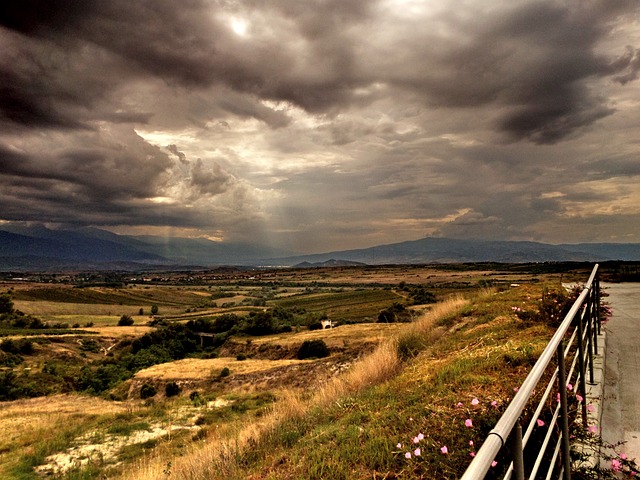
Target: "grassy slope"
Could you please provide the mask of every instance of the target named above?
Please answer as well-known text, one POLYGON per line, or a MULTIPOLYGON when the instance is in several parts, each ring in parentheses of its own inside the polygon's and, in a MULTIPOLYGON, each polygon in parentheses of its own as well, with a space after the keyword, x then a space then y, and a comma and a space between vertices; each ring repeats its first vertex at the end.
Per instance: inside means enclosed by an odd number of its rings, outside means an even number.
MULTIPOLYGON (((231 440, 212 438, 202 448, 172 462, 171 479, 325 479, 420 478, 429 479, 458 478, 471 459, 470 452, 477 448, 513 395, 514 387, 519 385, 552 334, 551 328, 541 324, 524 322, 513 315, 512 306, 532 309, 541 295, 543 285, 529 285, 501 293, 486 295, 468 304, 459 303, 448 310, 434 312, 389 341, 344 376, 318 390, 307 399, 291 398, 280 401, 271 417, 265 419, 262 426, 254 424, 238 429, 231 440), (423 350, 417 357, 403 360, 397 356, 398 345, 417 345, 423 350), (425 436, 417 445, 411 442, 420 432, 425 436), (472 419, 473 427, 465 427, 466 419, 472 419), (480 401, 476 406, 470 403, 475 397, 480 401), (449 451, 446 455, 440 451, 445 445, 449 451), (421 448, 420 456, 415 456, 416 447, 421 448), (405 458, 406 452, 412 452, 412 459, 405 458)), ((148 460, 134 475, 135 479, 160 478, 162 464, 148 460)))

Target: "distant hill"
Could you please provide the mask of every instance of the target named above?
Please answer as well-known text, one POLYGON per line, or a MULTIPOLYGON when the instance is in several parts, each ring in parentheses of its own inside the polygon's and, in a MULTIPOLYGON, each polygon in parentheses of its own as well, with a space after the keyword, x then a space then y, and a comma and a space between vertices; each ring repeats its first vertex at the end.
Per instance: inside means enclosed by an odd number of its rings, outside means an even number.
POLYGON ((592 244, 554 245, 536 242, 514 241, 497 241, 439 238, 426 238, 420 240, 377 246, 369 248, 281 258, 268 260, 270 265, 298 265, 304 261, 312 264, 337 259, 374 265, 391 264, 488 262, 511 263, 540 262, 625 260, 626 261, 640 260, 640 244, 592 244))
POLYGON ((292 256, 281 250, 258 245, 214 242, 203 238, 189 238, 119 235, 99 229, 53 230, 42 226, 28 227, 4 224, 0 226, 0 270, 100 270, 135 270, 192 266, 205 267, 227 265, 250 266, 292 266, 303 268, 360 265, 489 262, 507 263, 622 260, 627 261, 640 261, 640 244, 593 243, 554 245, 536 242, 474 240, 465 239, 428 238, 360 249, 292 256))
POLYGON ((368 264, 360 262, 341 260, 330 259, 326 261, 320 262, 311 263, 305 261, 295 265, 291 268, 319 268, 336 267, 359 266, 364 266, 368 264))

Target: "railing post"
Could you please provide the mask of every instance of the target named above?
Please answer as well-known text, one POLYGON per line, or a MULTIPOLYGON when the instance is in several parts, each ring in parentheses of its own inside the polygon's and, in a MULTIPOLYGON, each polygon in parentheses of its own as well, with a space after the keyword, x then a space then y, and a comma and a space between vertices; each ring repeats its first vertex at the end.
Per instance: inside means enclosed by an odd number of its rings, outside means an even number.
POLYGON ((597 321, 598 316, 597 313, 597 306, 595 290, 592 286, 588 296, 590 303, 589 305, 591 310, 591 318, 593 321, 593 335, 594 355, 597 355, 598 350, 598 346, 597 337, 600 332, 600 327, 597 321))
MULTIPOLYGON (((587 314, 587 308, 582 313, 578 315, 578 333, 579 377, 579 388, 584 400, 587 396, 586 383, 586 373, 585 362, 583 320, 584 314, 587 314)), ((587 413, 586 400, 581 401, 581 411, 583 427, 586 429, 588 427, 587 418, 587 413)))
POLYGON ((571 480, 571 470, 570 451, 569 432, 568 419, 566 374, 565 367, 563 341, 560 341, 557 348, 558 364, 558 382, 561 406, 560 416, 562 441, 562 452, 563 480, 571 480))
POLYGON ((600 304, 600 288, 599 275, 599 271, 597 271, 594 281, 595 301, 596 306, 595 311, 595 317, 598 328, 598 334, 601 334, 601 327, 600 304))
POLYGON ((592 320, 592 313, 588 304, 585 310, 588 314, 587 319, 587 348, 589 368, 589 382, 592 386, 594 383, 594 365, 593 354, 592 320))
POLYGON ((512 431, 511 438, 511 447, 513 454, 513 471, 515 480, 525 480, 524 467, 524 458, 522 440, 522 427, 519 419, 512 431))

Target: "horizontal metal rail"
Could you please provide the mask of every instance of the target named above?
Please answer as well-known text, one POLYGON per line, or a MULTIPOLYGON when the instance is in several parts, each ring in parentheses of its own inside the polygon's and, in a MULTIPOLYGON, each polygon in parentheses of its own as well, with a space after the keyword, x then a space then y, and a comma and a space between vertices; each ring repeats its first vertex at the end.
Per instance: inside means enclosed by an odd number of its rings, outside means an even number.
MULTIPOLYGON (((557 478, 570 479, 571 469, 569 454, 567 399, 567 387, 573 380, 573 374, 576 374, 575 385, 585 399, 586 371, 588 364, 591 383, 593 379, 593 352, 597 350, 596 339, 600 329, 600 298, 598 274, 599 266, 595 264, 588 281, 507 408, 487 437, 471 463, 461 478, 465 480, 475 480, 484 479, 496 457, 507 441, 511 441, 513 460, 506 473, 504 478, 509 479, 513 474, 517 479, 525 478, 523 462, 523 451, 526 447, 532 431, 557 379, 559 403, 548 425, 549 430, 542 445, 534 452, 528 452, 527 458, 536 458, 529 478, 535 478, 546 451, 552 439, 551 430, 555 430, 556 442, 553 446, 554 452, 551 461, 547 461, 546 478, 552 478, 553 470, 557 470, 557 478), (523 440, 521 429, 513 427, 521 424, 524 410, 533 401, 534 391, 542 378, 550 368, 555 368, 550 380, 530 422, 523 440), (574 355, 568 375, 565 371, 565 360, 570 354, 574 355), (573 325, 575 328, 565 348, 564 340, 573 325), (556 457, 560 463, 556 468, 556 457)), ((586 422, 586 409, 582 400, 583 422, 586 422)))

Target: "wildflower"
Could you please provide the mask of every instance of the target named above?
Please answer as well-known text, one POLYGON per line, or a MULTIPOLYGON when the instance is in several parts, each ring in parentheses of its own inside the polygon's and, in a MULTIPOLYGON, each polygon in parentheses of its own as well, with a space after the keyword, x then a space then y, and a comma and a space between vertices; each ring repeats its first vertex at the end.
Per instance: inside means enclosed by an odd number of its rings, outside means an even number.
POLYGON ((497 408, 497 400, 496 402, 495 400, 491 402, 491 406, 495 408, 497 408))
POLYGON ((471 402, 472 405, 475 406, 479 404, 479 400, 477 398, 473 398, 471 402))
POLYGON ((543 420, 539 419, 537 419, 537 424, 540 428, 541 427, 545 425, 545 422, 543 420))
POLYGON ((461 408, 463 405, 463 403, 462 402, 458 402, 456 405, 457 408, 461 408))
POLYGON ((399 449, 403 448, 402 447, 402 444, 400 443, 398 443, 396 447, 399 449))
POLYGON ((411 458, 411 454, 410 452, 406 452, 405 454, 405 458, 409 459, 411 458))
POLYGON ((595 410, 595 406, 591 404, 587 405, 587 410, 590 412, 594 412, 595 410))
POLYGON ((559 392, 558 391, 556 398, 557 402, 560 402, 561 400, 561 396, 559 392))
POLYGON ((498 462, 494 460, 491 464, 491 467, 495 467, 498 463, 498 462))
POLYGON ((589 434, 590 433, 597 433, 598 431, 598 427, 594 425, 592 425, 588 427, 589 434))
POLYGON ((611 466, 613 471, 617 472, 620 471, 621 465, 620 461, 616 459, 612 459, 611 462, 611 466))
POLYGON ((471 452, 468 454, 472 457, 475 457, 476 453, 475 455, 475 452, 471 451, 473 452, 471 452))
POLYGON ((421 450, 420 448, 416 448, 414 452, 415 457, 416 456, 420 456, 421 454, 421 450))
POLYGON ((627 456, 625 453, 621 453, 623 454, 620 454, 620 458, 623 460, 627 460, 628 457, 627 456))
POLYGON ((519 391, 519 387, 514 387, 513 391, 517 393, 519 391))
POLYGON ((579 403, 581 403, 583 401, 583 397, 581 395, 577 394, 576 393, 576 398, 579 403))
POLYGON ((417 440, 422 440, 424 439, 424 435, 421 433, 419 433, 417 437, 419 439, 417 440))
POLYGON ((568 385, 567 383, 567 390, 572 391, 573 389, 573 385, 569 383, 568 385))
POLYGON ((448 447, 446 446, 442 446, 440 450, 441 450, 442 454, 448 454, 448 447))
POLYGON ((473 426, 472 420, 470 419, 466 419, 465 422, 465 426, 469 428, 472 428, 473 426))
POLYGON ((474 446, 474 444, 473 440, 470 440, 469 443, 470 446, 474 446))

